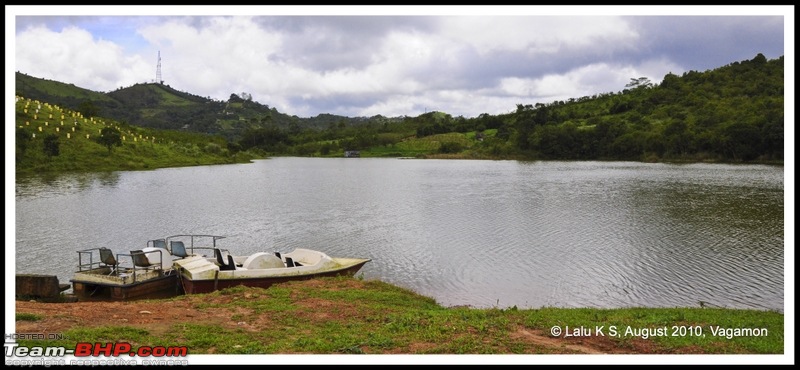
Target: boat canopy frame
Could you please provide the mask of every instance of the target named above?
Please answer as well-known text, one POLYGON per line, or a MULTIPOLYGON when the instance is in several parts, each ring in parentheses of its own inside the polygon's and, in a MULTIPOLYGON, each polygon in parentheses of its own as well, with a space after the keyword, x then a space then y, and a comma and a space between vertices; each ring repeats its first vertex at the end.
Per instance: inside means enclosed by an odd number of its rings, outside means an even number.
MULTIPOLYGON (((184 242, 184 246, 187 252, 191 255, 197 254, 194 251, 209 251, 209 256, 213 256, 213 250, 218 249, 217 244, 218 240, 226 238, 226 236, 207 234, 177 234, 161 238, 147 241, 147 246, 166 249, 171 255, 175 255, 172 248, 172 242, 179 241, 184 242), (208 242, 209 239, 212 245, 201 245, 205 242, 208 242), (186 245, 185 241, 188 241, 188 245, 186 245)), ((223 251, 227 251, 227 249, 220 249, 223 251)))
POLYGON ((137 283, 137 276, 142 271, 150 271, 162 270, 161 265, 159 264, 150 263, 146 266, 136 262, 143 257, 146 262, 148 253, 159 253, 161 261, 163 258, 163 252, 158 249, 145 252, 140 250, 127 253, 118 253, 114 254, 116 265, 110 265, 105 263, 100 256, 100 251, 103 247, 78 250, 78 273, 81 273, 108 267, 111 268, 110 274, 118 275, 131 275, 133 280, 132 283, 137 283), (97 260, 94 259, 97 255, 97 260))

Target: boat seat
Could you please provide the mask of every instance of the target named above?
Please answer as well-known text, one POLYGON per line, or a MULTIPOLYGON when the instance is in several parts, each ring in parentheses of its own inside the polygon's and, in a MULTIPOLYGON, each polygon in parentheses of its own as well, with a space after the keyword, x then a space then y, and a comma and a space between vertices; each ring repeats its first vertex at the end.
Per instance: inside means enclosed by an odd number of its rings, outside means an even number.
POLYGON ((228 262, 225 269, 223 270, 232 270, 230 271, 236 270, 236 265, 233 256, 231 256, 230 254, 227 256, 228 262))
POLYGON ((217 262, 220 266, 225 265, 226 263, 223 259, 221 252, 218 248, 214 248, 214 255, 217 262))
POLYGON ((295 267, 295 264, 292 258, 291 257, 287 257, 285 258, 286 262, 286 267, 295 267))
POLYGON ((156 240, 152 240, 153 246, 154 247, 156 248, 167 249, 166 239, 156 239, 156 240))
POLYGON ((100 247, 99 251, 101 262, 105 265, 111 268, 109 275, 116 274, 117 270, 119 264, 111 250, 105 247, 100 247))
POLYGON ((131 255, 133 259, 133 263, 135 267, 140 267, 148 269, 155 269, 158 265, 151 263, 148 258, 146 254, 141 250, 132 250, 131 255))
POLYGON ((186 251, 185 244, 181 241, 170 241, 170 245, 171 253, 174 257, 175 256, 182 258, 188 257, 189 255, 186 251))
POLYGON ((236 265, 233 258, 229 253, 226 263, 224 259, 223 259, 221 251, 215 247, 214 252, 216 260, 219 266, 220 271, 231 271, 236 269, 236 265))

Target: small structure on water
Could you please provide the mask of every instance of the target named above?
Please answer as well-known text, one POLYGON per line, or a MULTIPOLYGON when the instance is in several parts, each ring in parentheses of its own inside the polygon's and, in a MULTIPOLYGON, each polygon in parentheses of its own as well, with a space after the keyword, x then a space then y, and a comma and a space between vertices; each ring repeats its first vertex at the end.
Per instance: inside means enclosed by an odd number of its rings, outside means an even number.
POLYGON ((356 150, 348 150, 344 152, 344 156, 347 158, 355 158, 360 157, 360 151, 356 150))
POLYGON ((71 286, 68 284, 61 284, 56 275, 30 274, 16 274, 15 291, 16 299, 39 299, 45 301, 58 301, 61 296, 61 292, 68 290, 71 286))

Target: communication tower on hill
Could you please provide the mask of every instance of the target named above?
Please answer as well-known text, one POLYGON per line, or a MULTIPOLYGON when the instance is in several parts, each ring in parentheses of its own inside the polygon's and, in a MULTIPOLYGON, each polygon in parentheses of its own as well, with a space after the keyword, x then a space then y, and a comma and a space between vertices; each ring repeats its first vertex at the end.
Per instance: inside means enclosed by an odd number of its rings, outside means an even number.
POLYGON ((156 82, 162 84, 163 84, 161 69, 161 62, 160 51, 158 51, 158 58, 156 76, 156 82))

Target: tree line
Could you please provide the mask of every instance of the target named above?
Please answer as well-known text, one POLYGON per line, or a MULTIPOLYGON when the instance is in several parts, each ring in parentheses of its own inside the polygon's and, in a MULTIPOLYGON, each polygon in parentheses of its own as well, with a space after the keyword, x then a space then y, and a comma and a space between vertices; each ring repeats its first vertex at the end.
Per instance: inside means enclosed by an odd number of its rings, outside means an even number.
MULTIPOLYGON (((428 112, 415 117, 345 117, 327 114, 305 119, 280 113, 273 107, 254 102, 248 93, 233 94, 226 102, 179 92, 165 85, 139 84, 105 94, 93 92, 73 86, 17 74, 18 86, 38 99, 53 98, 88 117, 103 116, 133 125, 160 129, 160 137, 177 135, 181 132, 199 132, 225 138, 217 145, 231 153, 252 150, 266 155, 337 156, 345 151, 391 148, 413 139, 434 138, 451 133, 472 135, 471 146, 442 142, 434 152, 455 154, 468 151, 478 157, 529 159, 684 161, 782 162, 784 153, 784 57, 769 60, 761 53, 753 58, 704 72, 689 71, 679 75, 668 73, 659 84, 634 75, 622 90, 544 103, 521 102, 508 113, 495 115, 486 113, 473 117, 452 116, 444 112, 428 112)), ((403 155, 400 151, 384 150, 383 153, 403 155)))
POLYGON ((276 155, 328 155, 344 150, 362 150, 372 147, 393 145, 410 137, 421 137, 452 132, 464 133, 491 130, 497 133, 473 148, 488 156, 540 159, 621 160, 643 160, 782 161, 784 140, 784 76, 783 57, 770 60, 759 53, 755 58, 704 72, 689 71, 679 76, 669 72, 658 85, 644 77, 634 77, 619 93, 607 93, 547 103, 518 104, 512 113, 497 115, 483 114, 471 118, 457 117, 441 112, 429 112, 418 116, 389 119, 377 116, 355 124, 341 120, 321 129, 303 128, 298 125, 286 128, 270 125, 246 128, 232 145, 238 149, 257 148, 276 155))

